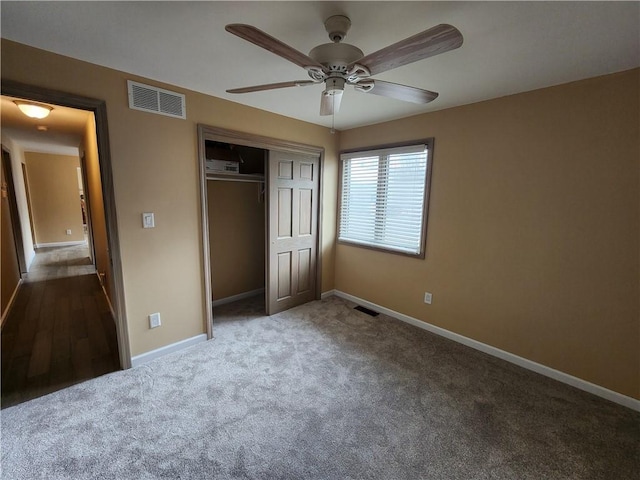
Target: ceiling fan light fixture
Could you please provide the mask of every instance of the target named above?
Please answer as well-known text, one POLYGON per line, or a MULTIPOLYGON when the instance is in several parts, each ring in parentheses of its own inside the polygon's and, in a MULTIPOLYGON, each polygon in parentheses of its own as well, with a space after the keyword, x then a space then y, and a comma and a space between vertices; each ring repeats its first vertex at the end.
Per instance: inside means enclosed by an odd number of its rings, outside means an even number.
POLYGON ((18 101, 14 101, 23 114, 31 118, 40 119, 46 118, 50 113, 53 108, 49 106, 30 102, 18 101))
POLYGON ((345 81, 341 78, 332 77, 326 80, 326 89, 322 92, 321 101, 320 115, 335 115, 339 110, 344 90, 345 81))
POLYGON ((330 77, 325 82, 326 88, 324 93, 327 95, 333 95, 337 92, 341 92, 344 91, 344 87, 346 82, 344 78, 338 77, 330 77))

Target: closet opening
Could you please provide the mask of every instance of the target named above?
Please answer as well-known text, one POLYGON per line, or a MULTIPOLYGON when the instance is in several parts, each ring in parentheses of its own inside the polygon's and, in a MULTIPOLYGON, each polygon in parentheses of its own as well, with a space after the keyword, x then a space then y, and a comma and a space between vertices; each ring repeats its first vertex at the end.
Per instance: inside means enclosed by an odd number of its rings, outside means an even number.
POLYGON ((213 307, 247 299, 264 310, 265 280, 265 166, 268 156, 268 151, 264 149, 209 140, 205 140, 205 163, 207 194, 211 287, 210 295, 213 307))

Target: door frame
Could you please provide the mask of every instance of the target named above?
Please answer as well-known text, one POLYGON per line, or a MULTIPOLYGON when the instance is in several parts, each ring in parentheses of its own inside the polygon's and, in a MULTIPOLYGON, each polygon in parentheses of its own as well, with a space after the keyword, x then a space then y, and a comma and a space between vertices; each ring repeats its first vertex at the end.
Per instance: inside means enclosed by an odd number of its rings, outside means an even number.
POLYGON ((82 152, 80 156, 80 166, 83 186, 84 206, 84 214, 86 215, 87 227, 87 239, 90 252, 91 263, 96 267, 95 249, 91 213, 91 204, 87 190, 89 182, 88 181, 87 171, 86 152, 82 152))
POLYGON ((131 368, 131 355, 127 324, 120 244, 117 223, 116 209, 111 160, 106 101, 19 82, 2 79, 1 93, 8 96, 22 98, 39 102, 49 103, 92 112, 95 118, 98 153, 108 244, 114 287, 112 303, 114 312, 121 369, 131 368))
POLYGON ((26 259, 24 249, 24 244, 20 219, 17 204, 17 200, 15 192, 15 187, 11 152, 3 144, 1 147, 3 159, 3 163, 7 185, 9 210, 13 227, 13 234, 18 264, 18 268, 21 278, 27 271, 26 259))
POLYGON ((21 166, 25 191, 26 201, 28 214, 30 225, 30 229, 32 244, 35 246, 36 242, 33 217, 29 186, 28 182, 28 178, 27 165, 21 162, 21 166))
MULTIPOLYGON (((199 174, 200 178, 200 195, 202 226, 202 243, 205 307, 207 339, 213 338, 213 307, 211 277, 211 259, 209 249, 209 231, 205 153, 205 140, 213 141, 270 150, 307 154, 319 156, 319 181, 318 190, 319 194, 318 205, 318 232, 316 250, 316 280, 315 299, 321 299, 322 259, 322 195, 324 168, 324 147, 316 146, 237 131, 201 124, 197 124, 199 174)), ((265 164, 265 192, 268 188, 268 176, 266 172, 269 166, 265 164)), ((265 231, 269 232, 269 218, 266 214, 265 223, 265 231)), ((265 203, 268 209, 268 198, 265 194, 265 203)), ((267 260, 268 250, 265 254, 265 263, 267 260)))

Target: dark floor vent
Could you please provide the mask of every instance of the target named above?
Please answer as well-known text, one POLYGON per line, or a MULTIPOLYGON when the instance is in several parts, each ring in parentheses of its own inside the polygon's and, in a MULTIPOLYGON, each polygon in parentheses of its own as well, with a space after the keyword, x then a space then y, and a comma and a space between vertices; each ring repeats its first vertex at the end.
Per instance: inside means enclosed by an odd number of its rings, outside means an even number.
POLYGON ((374 317, 379 315, 379 312, 374 311, 362 306, 358 306, 360 305, 357 306, 353 308, 370 316, 374 317))

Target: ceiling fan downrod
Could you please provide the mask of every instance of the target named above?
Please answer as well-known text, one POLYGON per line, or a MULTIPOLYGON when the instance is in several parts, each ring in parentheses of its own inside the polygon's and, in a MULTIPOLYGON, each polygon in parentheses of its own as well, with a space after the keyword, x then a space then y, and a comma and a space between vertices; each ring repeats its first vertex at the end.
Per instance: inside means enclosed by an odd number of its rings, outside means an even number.
POLYGON ((347 33, 351 26, 351 22, 349 18, 345 16, 339 15, 335 15, 326 19, 324 23, 325 28, 329 36, 330 40, 336 43, 341 42, 345 38, 347 33))

